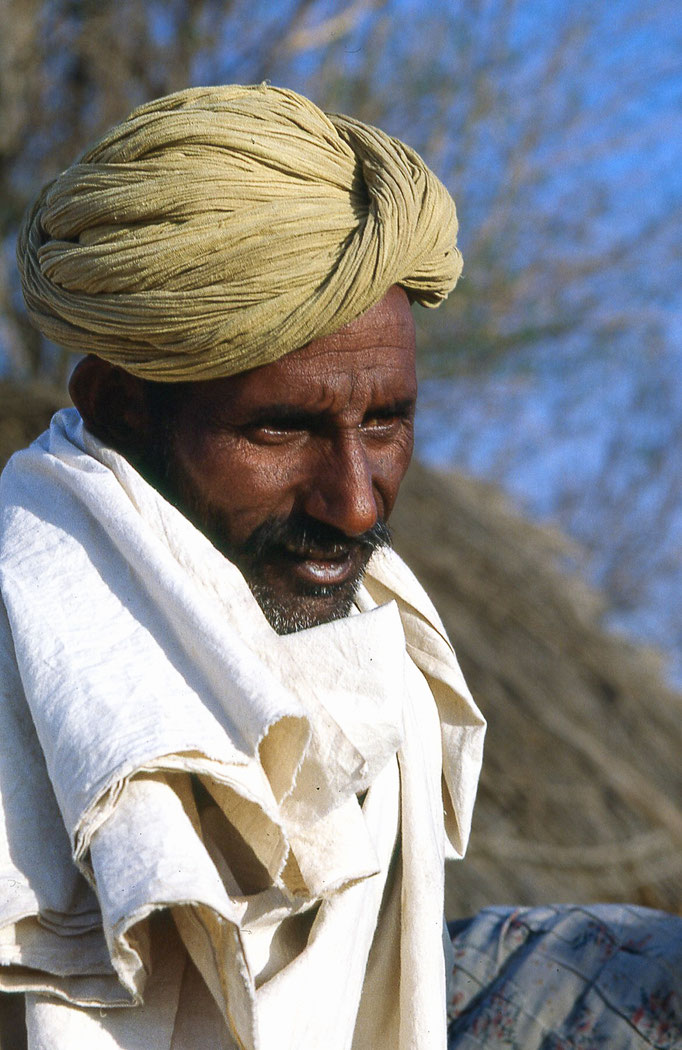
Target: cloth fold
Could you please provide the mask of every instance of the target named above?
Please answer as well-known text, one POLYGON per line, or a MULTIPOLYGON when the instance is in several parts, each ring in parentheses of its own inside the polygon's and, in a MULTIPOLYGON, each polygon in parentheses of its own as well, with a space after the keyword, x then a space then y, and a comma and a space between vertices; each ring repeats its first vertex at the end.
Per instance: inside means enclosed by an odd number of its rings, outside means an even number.
MULTIPOLYGON (((250 1048, 364 1047, 362 1026, 353 1034, 375 930, 380 927, 391 880, 399 877, 401 930, 398 955, 385 960, 386 995, 400 982, 398 1025, 402 1050, 445 1046, 445 976, 441 943, 445 801, 450 817, 448 851, 461 854, 466 845, 480 761, 483 721, 471 700, 437 616, 413 577, 392 552, 380 552, 371 562, 356 616, 281 638, 269 626, 238 570, 119 456, 86 433, 75 410, 64 410, 38 442, 12 459, 0 483, 0 585, 6 612, 0 621, 2 739, 8 743, 0 781, 5 828, 0 837, 0 986, 29 990, 36 1046, 69 1047, 59 1033, 79 1024, 65 1011, 128 1004, 146 1031, 148 994, 159 953, 154 915, 170 913, 190 961, 223 1019, 226 1043, 250 1048), (309 1017, 297 1006, 304 989, 311 1004, 309 1017)), ((131 1026, 109 1011, 99 1021, 104 1049, 117 1025, 131 1026)), ((178 985, 189 973, 178 966, 167 1002, 184 1000, 178 985)), ((186 1050, 174 1037, 151 1045, 186 1050)))

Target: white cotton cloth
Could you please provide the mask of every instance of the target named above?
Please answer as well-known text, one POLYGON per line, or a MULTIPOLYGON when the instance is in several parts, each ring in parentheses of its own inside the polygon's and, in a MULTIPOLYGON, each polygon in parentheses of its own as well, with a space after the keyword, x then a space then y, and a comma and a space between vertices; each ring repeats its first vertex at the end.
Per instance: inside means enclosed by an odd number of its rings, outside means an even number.
POLYGON ((88 434, 75 410, 63 410, 38 442, 12 458, 0 482, 0 738, 3 742, 0 788, 0 988, 25 990, 31 1050, 193 1050, 197 1045, 252 1050, 442 1050, 445 1046, 445 969, 442 934, 444 856, 462 856, 466 846, 481 759, 484 721, 470 697, 442 625, 426 594, 393 551, 375 553, 359 595, 357 615, 284 637, 271 629, 238 570, 121 457, 88 434))

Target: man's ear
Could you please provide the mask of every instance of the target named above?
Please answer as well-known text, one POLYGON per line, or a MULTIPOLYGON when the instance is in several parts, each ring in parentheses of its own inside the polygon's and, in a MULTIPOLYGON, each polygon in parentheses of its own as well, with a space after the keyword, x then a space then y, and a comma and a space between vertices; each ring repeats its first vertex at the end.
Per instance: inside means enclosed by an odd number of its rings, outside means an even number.
POLYGON ((143 447, 150 434, 152 423, 148 406, 145 381, 93 355, 88 355, 77 364, 69 382, 69 393, 88 430, 104 443, 125 455, 138 453, 143 447))

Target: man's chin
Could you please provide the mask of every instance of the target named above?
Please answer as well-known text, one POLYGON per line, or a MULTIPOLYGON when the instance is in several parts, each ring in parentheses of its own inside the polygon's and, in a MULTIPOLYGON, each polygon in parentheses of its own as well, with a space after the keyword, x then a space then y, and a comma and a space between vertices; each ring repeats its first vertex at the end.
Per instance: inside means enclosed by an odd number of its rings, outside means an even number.
POLYGON ((282 635, 296 632, 344 618, 350 613, 361 579, 361 575, 337 587, 321 586, 309 589, 307 593, 284 593, 280 590, 275 590, 262 581, 249 580, 249 586, 265 617, 276 632, 282 635))

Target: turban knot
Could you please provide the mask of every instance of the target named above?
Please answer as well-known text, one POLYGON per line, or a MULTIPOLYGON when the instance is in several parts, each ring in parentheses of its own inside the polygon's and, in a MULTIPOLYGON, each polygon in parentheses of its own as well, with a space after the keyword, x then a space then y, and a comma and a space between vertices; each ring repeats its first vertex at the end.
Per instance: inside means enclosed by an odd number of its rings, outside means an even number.
POLYGON ((187 89, 138 108, 45 188, 25 218, 17 245, 23 291, 32 321, 48 337, 73 351, 92 352, 138 376, 165 381, 216 378, 262 365, 342 327, 376 304, 395 283, 424 306, 437 306, 453 288, 461 271, 455 205, 445 188, 413 150, 378 129, 343 115, 325 114, 307 99, 289 90, 260 85, 187 89))

